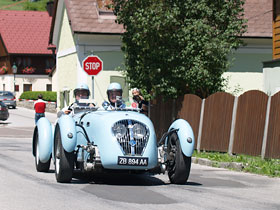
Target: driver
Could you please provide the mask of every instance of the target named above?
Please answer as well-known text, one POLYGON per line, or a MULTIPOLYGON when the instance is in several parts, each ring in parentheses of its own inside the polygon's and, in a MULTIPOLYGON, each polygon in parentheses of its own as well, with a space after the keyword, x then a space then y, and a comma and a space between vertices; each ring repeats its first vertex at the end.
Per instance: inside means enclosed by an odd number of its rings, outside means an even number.
MULTIPOLYGON (((122 96, 123 91, 121 85, 118 83, 114 82, 109 85, 107 89, 107 94, 109 102, 109 105, 107 102, 107 106, 106 108, 104 107, 106 109, 112 110, 118 108, 125 108, 125 104, 123 103, 122 96)), ((102 106, 106 106, 106 102, 102 104, 104 105, 102 106)))
MULTIPOLYGON (((73 103, 69 106, 65 108, 63 108, 64 113, 67 114, 71 113, 72 109, 73 111, 73 106, 76 104, 80 105, 84 105, 85 107, 85 104, 80 104, 79 101, 81 99, 88 99, 90 95, 90 93, 89 89, 87 85, 83 83, 79 84, 78 84, 76 88, 75 87, 74 92, 75 102, 73 103)), ((87 106, 91 107, 95 107, 95 104, 92 104, 92 103, 87 106)))

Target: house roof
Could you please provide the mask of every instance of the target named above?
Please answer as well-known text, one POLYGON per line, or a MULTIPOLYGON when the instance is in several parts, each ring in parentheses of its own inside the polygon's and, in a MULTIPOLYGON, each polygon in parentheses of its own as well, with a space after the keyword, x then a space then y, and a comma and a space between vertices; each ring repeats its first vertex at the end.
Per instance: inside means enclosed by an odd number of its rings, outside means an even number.
MULTIPOLYGON (((124 32, 123 26, 115 23, 115 17, 111 11, 107 9, 105 5, 107 5, 111 0, 65 0, 66 7, 69 20, 71 24, 71 28, 74 33, 104 33, 111 34, 113 33, 120 34, 124 32)), ((247 26, 248 24, 247 32, 242 37, 253 37, 268 38, 272 38, 272 0, 245 0, 244 11, 245 9, 245 18, 248 19, 247 26)), ((59 0, 55 0, 55 10, 57 5, 58 1, 59 0)), ((52 42, 52 30, 51 32, 50 43, 52 42)), ((54 19, 52 25, 52 29, 53 31, 54 19)))
POLYGON ((104 4, 108 3, 108 1, 90 0, 82 0, 84 1, 76 0, 66 0, 65 2, 69 18, 71 22, 72 31, 78 33, 103 33, 116 34, 120 34, 124 32, 123 26, 116 23, 115 22, 116 17, 111 10, 105 10, 104 4))
POLYGON ((48 48, 48 44, 51 22, 51 18, 47 12, 29 11, 20 11, 4 10, 0 10, 0 33, 6 48, 9 54, 52 54, 52 51, 47 49, 48 48))
POLYGON ((245 18, 248 19, 247 26, 248 24, 247 32, 242 36, 249 37, 267 37, 271 38, 272 36, 272 18, 273 14, 272 5, 272 0, 246 0, 245 3, 244 7, 245 13, 245 18))

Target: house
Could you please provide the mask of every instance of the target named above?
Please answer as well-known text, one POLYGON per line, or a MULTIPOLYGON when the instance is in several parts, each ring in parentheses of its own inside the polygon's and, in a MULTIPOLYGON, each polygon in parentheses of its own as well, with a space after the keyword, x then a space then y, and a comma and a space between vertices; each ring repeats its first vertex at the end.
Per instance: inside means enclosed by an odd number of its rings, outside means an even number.
POLYGON ((263 61, 271 60, 272 58, 272 0, 246 0, 244 7, 245 18, 248 20, 247 25, 248 26, 247 31, 241 38, 246 45, 241 47, 233 53, 230 57, 230 59, 234 59, 232 65, 228 71, 223 75, 228 78, 229 86, 228 92, 236 93, 237 95, 241 94, 246 91, 250 90, 255 89, 261 90, 267 92, 267 88, 264 88, 263 61))
MULTIPOLYGON (((62 107, 74 101, 73 90, 78 83, 83 82, 87 83, 91 90, 93 99, 94 97, 99 105, 106 99, 106 87, 113 81, 118 81, 125 85, 125 80, 122 74, 115 70, 124 63, 124 57, 121 51, 121 35, 124 30, 122 26, 115 23, 115 17, 112 12, 103 6, 109 1, 95 0, 55 0, 55 10, 52 22, 49 44, 53 44, 57 46, 56 69, 53 73, 53 89, 58 91, 58 107, 62 107), (96 76, 89 76, 82 70, 82 62, 90 54, 98 55, 103 60, 104 66, 103 71, 96 76)), ((272 27, 271 23, 272 13, 272 4, 271 0, 247 0, 244 6, 245 12, 245 18, 248 19, 248 31, 240 38, 244 40, 245 45, 233 53, 230 57, 235 59, 231 67, 224 75, 228 80, 229 92, 237 92, 240 94, 248 90, 255 89, 264 90, 263 74, 262 69, 262 62, 271 59, 272 51, 272 27)), ((128 90, 125 86, 125 97, 128 97, 128 90)))
POLYGON ((48 76, 50 69, 52 69, 55 64, 55 60, 52 51, 47 49, 48 45, 49 35, 51 23, 51 17, 48 12, 0 10, 0 67, 3 71, 0 74, 0 90, 8 90, 16 93, 16 99, 20 96, 22 92, 34 90, 39 91, 47 91, 52 90, 52 78, 48 76), (17 71, 14 74, 13 69, 17 71), (3 70, 7 68, 7 72, 3 70))
POLYGON ((125 86, 125 77, 116 69, 124 63, 124 56, 121 50, 121 35, 124 30, 122 26, 115 23, 116 18, 111 10, 106 9, 104 6, 105 1, 97 0, 54 0, 54 13, 53 17, 49 43, 56 45, 57 54, 56 59, 56 68, 52 75, 53 88, 59 93, 57 103, 59 109, 74 101, 73 91, 78 83, 87 83, 91 92, 91 97, 95 99, 99 106, 105 100, 107 100, 106 89, 109 84, 116 81, 122 84, 124 91, 124 98, 128 98, 128 87, 125 86), (89 55, 97 55, 103 62, 103 70, 96 76, 89 76, 82 68, 82 61, 89 55))
POLYGON ((280 91, 280 2, 277 0, 273 0, 273 17, 271 23, 272 21, 273 35, 273 46, 272 59, 267 60, 263 62, 264 86, 265 91, 271 95, 275 94, 275 93, 280 91))

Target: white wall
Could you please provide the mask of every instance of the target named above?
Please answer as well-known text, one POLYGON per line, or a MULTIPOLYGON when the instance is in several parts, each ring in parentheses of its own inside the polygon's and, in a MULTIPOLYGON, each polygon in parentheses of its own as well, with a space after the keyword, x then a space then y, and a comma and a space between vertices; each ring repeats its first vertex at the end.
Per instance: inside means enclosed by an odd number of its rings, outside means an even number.
POLYGON ((265 92, 264 86, 263 67, 263 62, 267 61, 272 59, 272 38, 262 39, 256 39, 248 38, 243 40, 247 45, 241 47, 237 50, 233 52, 233 53, 229 58, 231 61, 233 58, 232 64, 227 72, 223 76, 228 79, 228 85, 227 92, 233 93, 235 95, 239 95, 249 90, 260 90, 265 92))
POLYGON ((77 47, 78 54, 77 69, 78 69, 77 74, 78 81, 87 83, 90 89, 93 94, 94 98, 99 106, 101 105, 104 100, 107 100, 107 96, 106 91, 110 83, 110 76, 123 76, 121 72, 115 70, 124 63, 124 57, 121 51, 121 40, 119 35, 77 35, 75 36, 77 47), (82 62, 87 56, 92 54, 99 56, 103 62, 103 70, 98 75, 94 76, 94 86, 92 83, 92 76, 87 75, 82 68, 82 62))
POLYGON ((264 91, 269 95, 273 95, 277 92, 280 91, 280 66, 278 67, 268 67, 263 69, 264 79, 264 91))
MULTIPOLYGON (((32 91, 46 91, 46 88, 47 84, 52 84, 52 78, 47 75, 16 75, 15 80, 15 84, 18 85, 19 85, 19 90, 20 91, 16 92, 16 98, 18 99, 23 92, 23 88, 24 84, 32 84, 32 91)), ((5 90, 8 91, 14 92, 14 76, 12 75, 3 75, 5 76, 1 76, 0 83, 0 90, 3 90, 3 84, 5 84, 5 90)))
POLYGON ((249 90, 257 90, 264 91, 263 86, 263 74, 261 73, 255 72, 242 72, 244 73, 238 72, 227 72, 223 74, 224 78, 228 79, 228 88, 226 88, 226 92, 228 92, 236 96, 238 96, 249 90))

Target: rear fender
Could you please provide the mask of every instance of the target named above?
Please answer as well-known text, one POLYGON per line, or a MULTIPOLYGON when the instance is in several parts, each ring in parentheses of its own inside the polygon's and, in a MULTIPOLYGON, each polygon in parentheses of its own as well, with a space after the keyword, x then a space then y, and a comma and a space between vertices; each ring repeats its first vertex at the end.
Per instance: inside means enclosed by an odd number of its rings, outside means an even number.
POLYGON ((36 154, 36 135, 38 134, 39 154, 39 158, 42 163, 46 163, 50 159, 52 151, 53 127, 52 125, 47 118, 43 117, 38 120, 38 121, 33 133, 33 137, 32 150, 34 157, 36 154))
MULTIPOLYGON (((185 120, 181 119, 178 119, 172 123, 168 130, 168 132, 173 131, 171 130, 176 130, 180 143, 181 148, 184 155, 188 157, 191 157, 192 155, 193 154, 195 141, 193 131, 189 123, 185 120)), ((166 146, 169 139, 169 138, 166 138, 165 143, 166 146)))
POLYGON ((71 116, 67 115, 62 115, 59 119, 56 127, 55 132, 59 132, 58 131, 57 129, 59 125, 60 131, 62 144, 65 151, 71 153, 69 152, 73 152, 76 146, 77 141, 76 128, 75 122, 73 118, 71 116))

